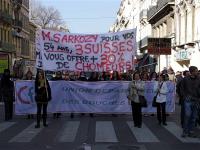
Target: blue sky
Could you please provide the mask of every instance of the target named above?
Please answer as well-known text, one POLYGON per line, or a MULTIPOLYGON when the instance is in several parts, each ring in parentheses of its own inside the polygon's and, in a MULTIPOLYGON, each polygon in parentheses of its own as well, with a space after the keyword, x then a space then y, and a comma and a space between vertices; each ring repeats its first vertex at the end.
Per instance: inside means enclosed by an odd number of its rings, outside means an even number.
POLYGON ((115 21, 117 16, 117 12, 119 8, 121 0, 40 0, 42 4, 46 5, 47 6, 52 6, 56 8, 60 11, 62 17, 66 23, 71 33, 107 33, 109 29, 109 28, 115 21))

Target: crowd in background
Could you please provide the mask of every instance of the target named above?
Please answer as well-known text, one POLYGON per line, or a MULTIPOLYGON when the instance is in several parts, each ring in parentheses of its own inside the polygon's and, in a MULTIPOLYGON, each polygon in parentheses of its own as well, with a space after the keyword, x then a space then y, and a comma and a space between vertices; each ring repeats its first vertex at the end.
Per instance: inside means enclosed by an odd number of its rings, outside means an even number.
MULTIPOLYGON (((156 107, 157 113, 157 117, 159 125, 164 124, 162 125, 167 125, 166 116, 166 109, 165 111, 166 103, 166 99, 167 87, 164 81, 173 81, 176 85, 176 91, 179 101, 181 108, 181 124, 184 130, 183 136, 189 135, 190 130, 188 126, 189 119, 186 116, 185 96, 183 91, 187 93, 187 89, 183 85, 183 83, 192 87, 191 83, 185 82, 185 77, 186 79, 189 75, 192 79, 191 70, 186 70, 182 72, 179 71, 175 73, 172 68, 165 68, 159 73, 153 72, 149 72, 145 70, 141 71, 133 71, 131 70, 126 72, 120 73, 116 71, 104 72, 77 72, 63 71, 59 71, 53 74, 46 74, 47 80, 45 78, 45 72, 40 72, 39 76, 42 76, 41 79, 38 79, 38 73, 35 79, 33 74, 29 69, 23 78, 23 80, 35 80, 35 83, 38 85, 36 91, 40 91, 40 87, 45 87, 46 81, 48 85, 48 80, 58 81, 58 80, 75 81, 86 81, 90 82, 101 81, 118 81, 116 80, 132 81, 129 85, 129 93, 128 98, 132 107, 132 114, 135 127, 142 128, 142 108, 140 104, 138 99, 134 97, 134 94, 140 97, 144 96, 144 87, 143 82, 138 81, 160 81, 155 86, 155 90, 158 94, 156 101, 157 105, 156 107)), ((14 88, 13 80, 11 80, 10 71, 6 69, 1 79, 0 86, 0 91, 1 95, 0 96, 3 101, 5 105, 5 121, 12 119, 13 114, 14 88)), ((49 97, 44 98, 46 99, 45 103, 42 102, 42 106, 40 101, 37 96, 36 100, 37 104, 37 123, 36 128, 40 127, 39 123, 42 116, 44 125, 47 126, 46 122, 47 114, 46 110, 49 99, 49 97), (43 106, 43 116, 41 112, 43 106)), ((200 69, 199 71, 195 68, 196 73, 195 80, 199 82, 200 78, 200 69)), ((53 118, 60 118, 61 114, 58 112, 53 114, 53 118)), ((33 118, 33 114, 27 114, 27 119, 33 118)), ((70 117, 73 118, 75 114, 71 113, 70 117)), ((90 117, 94 117, 94 114, 90 113, 90 117)), ((46 92, 43 90, 44 94, 46 92)), ((86 115, 82 113, 81 115, 86 115)), ((115 116, 115 114, 112 115, 115 116)))

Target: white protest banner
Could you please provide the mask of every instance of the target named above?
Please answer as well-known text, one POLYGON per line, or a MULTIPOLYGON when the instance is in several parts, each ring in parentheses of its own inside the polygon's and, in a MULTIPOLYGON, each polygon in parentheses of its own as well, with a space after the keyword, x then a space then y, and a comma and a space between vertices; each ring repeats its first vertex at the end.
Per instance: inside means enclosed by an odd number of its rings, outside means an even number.
POLYGON ((15 113, 18 114, 23 114, 32 113, 30 114, 36 113, 36 107, 35 98, 34 81, 26 80, 28 81, 20 80, 16 81, 15 82, 15 113))
MULTIPOLYGON (((86 113, 131 113, 131 107, 128 103, 127 96, 127 92, 129 81, 104 81, 94 82, 72 81, 52 81, 50 83, 52 94, 52 99, 48 106, 48 112, 73 112, 77 113, 81 112, 86 113)), ((15 89, 16 101, 15 110, 16 114, 36 113, 36 105, 34 99, 34 82, 28 81, 17 81, 15 85, 16 85, 15 89)), ((151 107, 152 100, 155 93, 153 89, 155 82, 146 82, 145 89, 145 96, 147 100, 148 106, 147 108, 143 108, 143 112, 156 112, 156 109, 151 107)), ((168 82, 167 84, 169 89, 169 93, 167 95, 167 99, 166 108, 167 112, 174 112, 175 108, 174 95, 175 88, 174 83, 168 82)))
POLYGON ((132 70, 134 65, 134 61, 133 61, 136 49, 136 29, 128 30, 119 32, 103 34, 75 34, 41 29, 37 31, 36 36, 36 68, 53 71, 61 70, 80 71, 117 71, 122 72, 125 70, 132 70))
MULTIPOLYGON (((147 100, 147 106, 148 106, 147 108, 143 108, 143 111, 146 112, 154 112, 156 111, 155 107, 152 107, 152 102, 154 97, 156 93, 154 88, 157 81, 149 81, 145 82, 145 90, 144 95, 147 100)), ((167 87, 168 87, 168 91, 169 91, 166 96, 167 97, 166 100, 166 111, 169 112, 174 112, 175 108, 175 86, 174 82, 168 81, 166 81, 167 87)))

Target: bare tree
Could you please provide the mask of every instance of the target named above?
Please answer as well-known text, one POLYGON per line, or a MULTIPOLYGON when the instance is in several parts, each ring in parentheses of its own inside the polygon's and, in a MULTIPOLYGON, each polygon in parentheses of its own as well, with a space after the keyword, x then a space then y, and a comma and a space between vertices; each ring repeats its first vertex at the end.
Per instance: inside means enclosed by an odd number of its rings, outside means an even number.
POLYGON ((30 3, 30 18, 34 23, 38 25, 42 28, 47 29, 52 29, 59 30, 60 26, 65 26, 64 20, 63 22, 59 11, 53 7, 46 7, 41 4, 38 0, 31 0, 30 3))

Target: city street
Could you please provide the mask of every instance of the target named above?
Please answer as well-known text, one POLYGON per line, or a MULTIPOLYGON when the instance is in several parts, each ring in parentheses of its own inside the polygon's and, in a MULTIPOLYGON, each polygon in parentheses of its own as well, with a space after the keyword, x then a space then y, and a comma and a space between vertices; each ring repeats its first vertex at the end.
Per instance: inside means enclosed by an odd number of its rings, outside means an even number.
MULTIPOLYGON (((181 128, 179 124, 179 106, 177 105, 176 113, 170 115, 167 119, 168 126, 159 126, 156 119, 156 116, 143 116, 143 124, 142 128, 134 128, 131 115, 119 115, 115 117, 111 115, 95 115, 92 119, 89 115, 81 116, 80 114, 76 114, 72 120, 68 114, 62 114, 61 119, 54 119, 50 113, 48 119, 49 126, 45 128, 34 129, 35 121, 34 119, 27 120, 25 116, 14 116, 14 119, 8 122, 4 122, 3 110, 3 106, 1 103, 0 110, 0 144, 1 150, 14 150, 18 149, 23 150, 42 150, 46 149, 59 150, 186 150, 190 149, 195 150, 200 150, 200 138, 181 138, 181 128)), ((198 127, 196 130, 200 136, 200 128, 198 127)))
POLYGON ((92 0, 0 0, 0 150, 200 150, 200 117, 199 115, 195 125, 196 114, 200 115, 200 65, 199 61, 200 55, 200 0, 92 0), (34 114, 34 118, 28 118, 28 114, 34 114), (97 112, 91 116, 90 112, 97 112), (12 117, 12 109, 15 110, 12 117), (73 118, 71 112, 75 113, 73 118), (158 116, 152 113, 157 112, 158 116), (182 115, 180 120, 180 111, 182 115), (133 115, 129 112, 133 111, 133 115), (182 127, 184 125, 184 133, 182 127), (80 113, 87 112, 87 114, 80 113))

